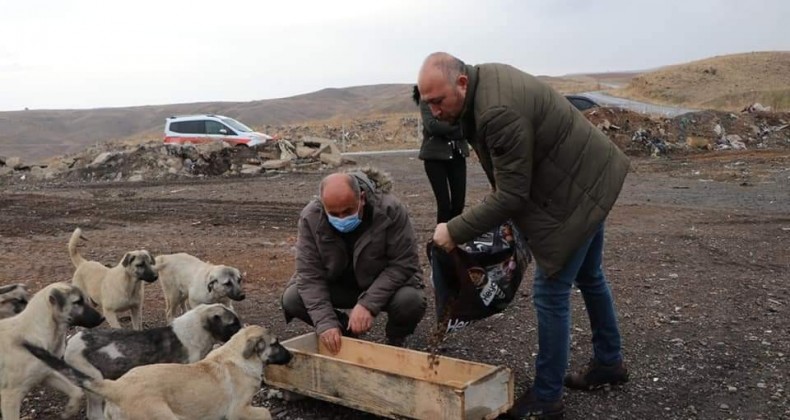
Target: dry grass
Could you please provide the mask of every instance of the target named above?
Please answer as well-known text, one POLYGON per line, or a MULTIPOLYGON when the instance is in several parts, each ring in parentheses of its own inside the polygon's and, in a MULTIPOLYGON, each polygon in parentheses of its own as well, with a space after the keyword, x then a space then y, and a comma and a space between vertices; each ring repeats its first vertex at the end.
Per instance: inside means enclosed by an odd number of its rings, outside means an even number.
POLYGON ((652 72, 643 74, 633 79, 626 88, 615 92, 619 95, 648 101, 692 107, 736 111, 755 101, 778 110, 790 110, 790 52, 755 52, 716 57, 668 67, 652 72))

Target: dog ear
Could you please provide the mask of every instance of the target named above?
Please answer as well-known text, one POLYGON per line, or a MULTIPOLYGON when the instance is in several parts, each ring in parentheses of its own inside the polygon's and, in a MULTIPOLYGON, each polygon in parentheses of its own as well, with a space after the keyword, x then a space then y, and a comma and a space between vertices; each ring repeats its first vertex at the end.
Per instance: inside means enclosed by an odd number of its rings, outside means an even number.
POLYGON ((64 307, 66 303, 66 298, 61 291, 57 289, 53 289, 49 296, 49 301, 51 305, 57 305, 59 309, 64 307))
POLYGON ((130 253, 126 253, 122 261, 122 266, 125 267, 129 266, 135 258, 135 256, 134 255, 130 253))
POLYGON ((215 279, 209 282, 207 286, 208 292, 213 292, 213 289, 216 284, 218 284, 218 280, 216 279, 215 279))
POLYGON ((262 337, 252 337, 248 338, 242 355, 246 359, 250 358, 258 352, 258 347, 260 343, 263 339, 262 337))
POLYGON ((146 250, 145 253, 147 261, 148 262, 152 265, 155 265, 156 263, 155 259, 152 255, 151 253, 146 250))
POLYGON ((10 284, 12 285, 0 286, 0 294, 5 294, 17 289, 20 285, 18 284, 10 284))

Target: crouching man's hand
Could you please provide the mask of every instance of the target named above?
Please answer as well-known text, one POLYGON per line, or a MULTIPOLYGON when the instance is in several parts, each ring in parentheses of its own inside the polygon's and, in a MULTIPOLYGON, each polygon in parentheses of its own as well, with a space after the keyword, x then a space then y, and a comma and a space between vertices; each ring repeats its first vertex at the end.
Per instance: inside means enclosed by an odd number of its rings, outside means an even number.
POLYGON ((340 350, 341 346, 341 340, 342 334, 340 328, 332 328, 327 330, 320 334, 320 340, 327 348, 332 354, 336 354, 340 350))
POLYGON ((356 304, 351 313, 349 320, 349 328, 353 334, 359 335, 365 333, 371 329, 374 317, 367 308, 359 304, 356 304))

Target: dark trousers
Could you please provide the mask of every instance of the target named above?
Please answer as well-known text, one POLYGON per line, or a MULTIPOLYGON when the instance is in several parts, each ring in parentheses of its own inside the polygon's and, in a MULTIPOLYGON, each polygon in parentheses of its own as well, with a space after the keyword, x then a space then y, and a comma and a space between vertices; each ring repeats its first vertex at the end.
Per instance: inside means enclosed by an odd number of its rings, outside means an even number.
POLYGON ((448 160, 424 160, 425 171, 429 180, 436 200, 437 208, 437 223, 443 223, 462 213, 465 204, 466 184, 466 158, 456 153, 453 158, 448 160))
MULTIPOLYGON (((427 304, 424 290, 409 286, 403 286, 395 292, 383 310, 389 315, 385 329, 387 337, 396 338, 402 338, 412 334, 425 313, 427 304)), ((286 319, 297 318, 310 325, 314 325, 300 295, 296 284, 291 284, 284 292, 282 296, 282 306, 286 319)), ((357 299, 363 291, 343 285, 342 287, 336 286, 330 286, 330 299, 333 307, 340 309, 352 309, 357 303, 357 299)))

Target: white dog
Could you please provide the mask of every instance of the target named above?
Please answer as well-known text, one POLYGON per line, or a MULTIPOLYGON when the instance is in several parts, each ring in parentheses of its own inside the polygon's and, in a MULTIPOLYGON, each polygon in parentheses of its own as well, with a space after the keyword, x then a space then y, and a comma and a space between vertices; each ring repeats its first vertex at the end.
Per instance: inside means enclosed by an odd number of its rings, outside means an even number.
POLYGON ((169 323, 175 317, 177 308, 183 311, 201 304, 222 303, 232 308, 230 300, 239 301, 246 298, 241 285, 243 280, 241 273, 238 269, 222 265, 216 265, 205 262, 191 255, 184 253, 161 255, 156 258, 156 265, 163 290, 166 304, 166 316, 169 323))

